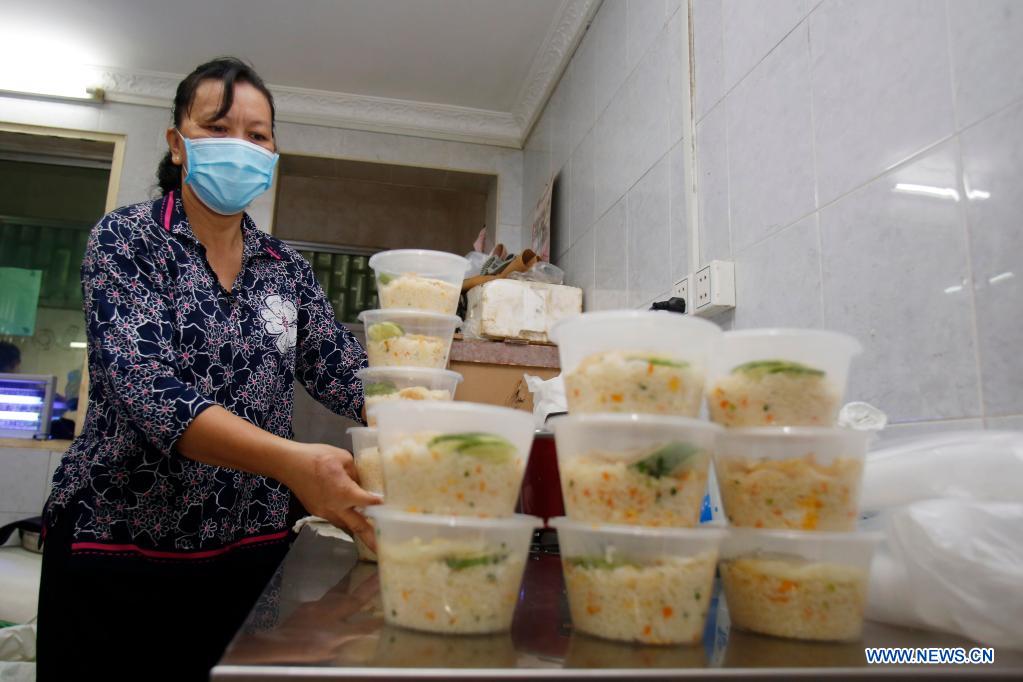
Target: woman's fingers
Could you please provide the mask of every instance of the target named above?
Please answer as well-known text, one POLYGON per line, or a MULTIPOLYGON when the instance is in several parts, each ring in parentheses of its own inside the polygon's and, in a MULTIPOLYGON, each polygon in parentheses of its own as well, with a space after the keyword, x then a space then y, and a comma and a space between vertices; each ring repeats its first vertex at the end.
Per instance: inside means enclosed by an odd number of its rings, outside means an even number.
POLYGON ((373 528, 364 516, 355 510, 350 508, 345 510, 340 513, 341 519, 352 534, 359 538, 366 546, 375 552, 376 548, 375 536, 373 528))

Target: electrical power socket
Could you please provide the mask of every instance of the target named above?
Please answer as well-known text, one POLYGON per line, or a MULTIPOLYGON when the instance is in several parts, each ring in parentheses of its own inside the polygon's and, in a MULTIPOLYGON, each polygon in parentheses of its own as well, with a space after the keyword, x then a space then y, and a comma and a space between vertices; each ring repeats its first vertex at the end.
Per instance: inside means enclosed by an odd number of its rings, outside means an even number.
POLYGON ((686 303, 686 314, 691 313, 692 309, 692 305, 689 296, 689 282, 691 278, 691 275, 687 275, 674 283, 672 294, 672 297, 684 299, 686 303))
POLYGON ((716 260, 710 262, 703 268, 695 273, 694 295, 692 313, 699 316, 711 316, 736 307, 734 266, 733 262, 716 260))

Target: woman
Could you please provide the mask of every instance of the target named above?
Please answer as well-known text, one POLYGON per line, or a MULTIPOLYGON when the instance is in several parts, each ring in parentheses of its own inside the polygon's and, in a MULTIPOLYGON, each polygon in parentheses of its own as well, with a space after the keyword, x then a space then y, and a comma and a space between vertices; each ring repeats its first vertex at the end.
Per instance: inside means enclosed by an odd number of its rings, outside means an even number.
POLYGON ((365 520, 354 508, 379 502, 357 486, 351 454, 328 445, 294 443, 292 438, 293 381, 298 380, 318 400, 337 413, 359 419, 363 388, 354 373, 365 365, 364 351, 348 330, 337 323, 308 263, 285 244, 259 231, 243 209, 270 186, 277 159, 272 96, 258 75, 242 62, 227 57, 201 65, 178 86, 167 141, 170 150, 158 169, 162 198, 119 209, 105 216, 92 232, 82 266, 91 389, 84 430, 60 462, 44 515, 46 527, 39 615, 39 679, 204 679, 287 550, 292 493, 308 511, 347 527, 372 546, 374 539, 365 520))

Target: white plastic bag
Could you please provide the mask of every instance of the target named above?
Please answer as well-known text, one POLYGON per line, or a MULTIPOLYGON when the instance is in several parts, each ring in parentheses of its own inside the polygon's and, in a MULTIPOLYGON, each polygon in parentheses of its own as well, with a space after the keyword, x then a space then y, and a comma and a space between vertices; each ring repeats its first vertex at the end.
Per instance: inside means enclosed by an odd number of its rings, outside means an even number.
POLYGON ((536 376, 525 374, 524 378, 528 389, 533 396, 534 408, 533 412, 535 428, 539 429, 543 427, 549 414, 568 411, 564 383, 561 375, 546 381, 536 376))
POLYGON ((883 531, 885 537, 873 560, 867 617, 873 620, 955 633, 995 647, 1023 648, 1023 432, 953 432, 910 440, 867 454, 862 499, 863 529, 883 531))

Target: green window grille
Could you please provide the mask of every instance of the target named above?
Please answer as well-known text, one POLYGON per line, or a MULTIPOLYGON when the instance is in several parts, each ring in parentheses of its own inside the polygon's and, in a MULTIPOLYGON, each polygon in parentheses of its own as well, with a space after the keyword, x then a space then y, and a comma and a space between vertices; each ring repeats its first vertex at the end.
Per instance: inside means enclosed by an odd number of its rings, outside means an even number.
POLYGON ((379 308, 379 302, 374 274, 368 265, 369 256, 376 250, 311 243, 288 241, 310 264, 334 311, 336 319, 347 324, 357 323, 358 314, 365 310, 379 308))
POLYGON ((89 234, 92 224, 43 219, 0 216, 0 267, 13 267, 42 270, 43 274, 40 290, 39 307, 82 310, 82 299, 80 269, 89 234))

